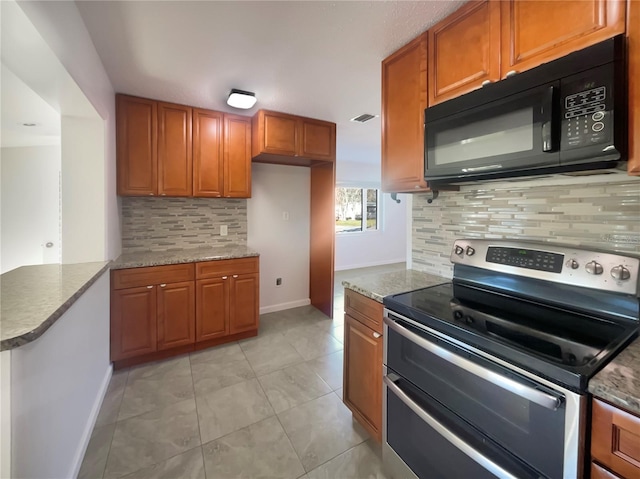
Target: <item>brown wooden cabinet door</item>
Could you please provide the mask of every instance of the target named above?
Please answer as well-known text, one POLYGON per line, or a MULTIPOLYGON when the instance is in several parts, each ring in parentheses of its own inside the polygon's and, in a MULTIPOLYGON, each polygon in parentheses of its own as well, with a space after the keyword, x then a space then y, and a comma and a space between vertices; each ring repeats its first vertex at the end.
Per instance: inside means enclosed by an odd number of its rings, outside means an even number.
POLYGON ((231 279, 229 301, 229 320, 230 334, 233 334, 258 328, 259 308, 259 277, 258 273, 233 275, 231 279))
POLYGON ((112 291, 111 312, 111 360, 116 361, 157 351, 156 300, 156 286, 151 286, 139 287, 112 291))
POLYGON ((170 349, 176 347, 195 343, 195 285, 193 280, 179 283, 161 284, 157 287, 157 308, 158 350, 170 349))
POLYGON ((343 391, 344 402, 369 431, 379 441, 381 440, 382 422, 382 357, 383 343, 382 336, 362 324, 350 316, 345 314, 345 329, 343 391))
POLYGON ((496 81, 500 79, 500 1, 485 0, 478 2, 471 2, 452 14, 429 30, 428 77, 429 106, 461 95, 481 87, 484 81, 496 81))
POLYGON ((192 109, 186 106, 158 102, 158 194, 164 196, 192 196, 193 185, 192 172, 192 109))
POLYGON ((333 123, 303 118, 300 122, 299 126, 300 130, 299 156, 326 161, 335 161, 336 149, 336 125, 333 123))
POLYGON ((223 197, 223 192, 224 173, 223 162, 223 113, 207 110, 193 109, 193 197, 223 197))
POLYGON ((427 187, 424 177, 424 110, 427 105, 427 35, 423 34, 393 54, 382 62, 382 187, 385 192, 415 191, 427 187))
POLYGON ((138 196, 157 195, 157 105, 156 101, 122 95, 116 95, 117 171, 117 195, 138 196))
POLYGON ((626 2, 622 0, 594 0, 540 1, 507 0, 502 2, 501 27, 502 41, 501 74, 503 78, 511 71, 522 72, 599 42, 625 31, 625 14, 626 2))
POLYGON ((591 452, 592 459, 604 465, 616 473, 627 478, 640 478, 640 417, 634 415, 601 401, 594 399, 592 413, 592 429, 591 452))
POLYGON ((228 306, 229 288, 230 281, 228 277, 220 277, 216 278, 206 279, 196 281, 196 342, 222 337, 229 334, 228 312, 229 310, 228 306))
MULTIPOLYGON (((260 153, 268 153, 280 155, 296 156, 298 152, 297 143, 297 126, 298 118, 294 116, 276 112, 265 111, 262 123, 262 133, 260 139, 260 153)), ((253 156, 256 156, 255 151, 253 156)))
POLYGON ((629 106, 628 117, 629 128, 628 163, 628 170, 631 175, 640 175, 640 1, 633 0, 628 3, 627 33, 628 75, 628 102, 629 106))
POLYGON ((602 467, 596 463, 591 462, 591 479, 624 479, 619 476, 610 472, 602 467))
POLYGON ((234 115, 230 115, 224 114, 224 196, 238 198, 251 198, 251 118, 234 115))

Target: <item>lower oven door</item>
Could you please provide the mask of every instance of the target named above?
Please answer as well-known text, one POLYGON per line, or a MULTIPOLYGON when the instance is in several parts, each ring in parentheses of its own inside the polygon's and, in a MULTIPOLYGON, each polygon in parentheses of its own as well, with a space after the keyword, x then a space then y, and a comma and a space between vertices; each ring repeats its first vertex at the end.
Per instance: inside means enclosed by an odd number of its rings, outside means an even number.
MULTIPOLYGON (((503 363, 499 360, 401 316, 387 313, 385 320, 385 367, 402 379, 391 387, 387 376, 387 427, 391 428, 396 419, 393 407, 397 399, 388 400, 392 394, 398 397, 397 388, 410 396, 420 392, 434 404, 439 405, 480 433, 486 440, 498 445, 540 473, 535 477, 566 478, 580 477, 582 470, 582 433, 584 426, 585 398, 539 378, 531 378, 529 373, 503 363)), ((387 437, 387 442, 391 445, 394 439, 387 437)), ((451 475, 442 477, 458 477, 451 475)))
POLYGON ((424 478, 429 479, 454 479, 463 478, 486 479, 537 479, 541 477, 537 472, 512 456, 499 446, 486 438, 481 434, 409 382, 387 369, 384 376, 385 440, 383 446, 383 456, 386 472, 394 479, 424 478))

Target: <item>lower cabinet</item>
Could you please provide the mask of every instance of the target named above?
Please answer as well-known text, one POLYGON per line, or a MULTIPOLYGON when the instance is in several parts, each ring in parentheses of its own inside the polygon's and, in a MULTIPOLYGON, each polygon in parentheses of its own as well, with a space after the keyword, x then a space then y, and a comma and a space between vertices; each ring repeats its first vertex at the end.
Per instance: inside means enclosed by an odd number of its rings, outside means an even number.
POLYGON ((382 435, 382 359, 383 347, 382 326, 382 304, 350 290, 345 290, 344 354, 343 395, 345 405, 351 410, 355 419, 380 443, 382 435), (374 310, 376 318, 370 315, 374 310))
POLYGON ((604 478, 631 479, 640 478, 640 417, 602 401, 594 399, 592 412, 591 465, 591 478, 604 478))
POLYGON ((117 367, 131 365, 251 336, 257 335, 259 316, 259 261, 257 257, 155 267, 114 270, 111 274, 111 359, 117 367))

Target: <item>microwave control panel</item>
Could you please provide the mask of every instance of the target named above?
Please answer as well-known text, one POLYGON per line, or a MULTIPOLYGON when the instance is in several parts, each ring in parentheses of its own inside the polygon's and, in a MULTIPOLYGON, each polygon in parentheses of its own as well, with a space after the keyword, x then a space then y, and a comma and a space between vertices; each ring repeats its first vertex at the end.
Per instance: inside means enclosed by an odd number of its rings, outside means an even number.
POLYGON ((561 88, 563 97, 562 110, 561 143, 564 150, 604 144, 610 144, 613 119, 612 112, 612 94, 610 82, 606 82, 606 76, 598 71, 591 71, 588 78, 576 79, 572 78, 562 82, 561 88))

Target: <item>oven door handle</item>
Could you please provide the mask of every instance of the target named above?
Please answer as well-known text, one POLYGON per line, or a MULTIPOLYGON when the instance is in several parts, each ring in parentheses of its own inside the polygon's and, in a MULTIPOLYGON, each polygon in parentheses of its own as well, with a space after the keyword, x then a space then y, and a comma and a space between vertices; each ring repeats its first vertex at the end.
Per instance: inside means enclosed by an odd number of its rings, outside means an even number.
POLYGON ((383 380, 387 388, 394 394, 408 407, 426 423, 455 447, 474 461, 496 476, 502 479, 518 479, 518 478, 475 449, 448 429, 441 423, 423 409, 393 382, 389 377, 385 376, 383 380))
POLYGON ((562 404, 562 397, 557 397, 524 384, 485 368, 469 360, 455 354, 427 340, 390 319, 385 317, 384 322, 388 327, 400 335, 424 349, 457 366, 472 374, 527 400, 531 401, 541 406, 551 410, 557 410, 562 404))

